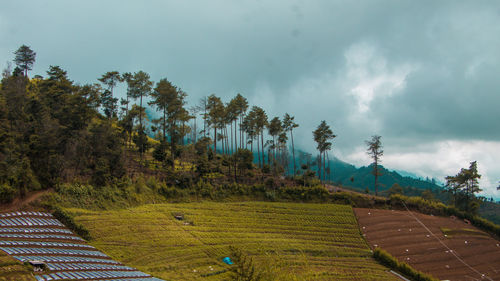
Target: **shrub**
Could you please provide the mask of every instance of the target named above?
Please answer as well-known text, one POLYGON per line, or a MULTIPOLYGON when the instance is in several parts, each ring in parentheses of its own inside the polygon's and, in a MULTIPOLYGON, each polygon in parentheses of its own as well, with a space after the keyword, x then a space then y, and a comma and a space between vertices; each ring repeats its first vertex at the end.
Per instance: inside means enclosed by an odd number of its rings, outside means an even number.
POLYGON ((440 280, 429 275, 414 269, 409 265, 403 262, 398 261, 398 260, 387 252, 379 248, 376 248, 373 253, 373 257, 382 264, 394 270, 399 272, 415 281, 436 281, 440 280))
POLYGON ((12 201, 17 194, 17 192, 14 188, 9 185, 5 184, 0 184, 0 203, 8 203, 12 202, 12 201))
POLYGON ((244 253, 238 248, 230 246, 230 256, 234 264, 230 267, 231 273, 231 280, 240 281, 257 281, 262 280, 262 272, 258 270, 252 258, 248 256, 244 253))
POLYGON ((82 225, 75 222, 73 217, 68 213, 62 209, 60 207, 56 206, 53 211, 52 213, 56 219, 57 218, 60 221, 70 229, 74 231, 77 234, 86 240, 90 240, 92 239, 89 231, 82 225))
POLYGON ((273 177, 268 177, 264 182, 266 187, 270 189, 275 187, 275 181, 273 177))
POLYGON ((459 218, 468 220, 475 226, 495 236, 500 237, 500 226, 493 223, 487 220, 476 215, 464 212, 459 210, 453 206, 449 206, 439 202, 429 201, 424 199, 420 197, 409 197, 397 194, 391 196, 388 200, 390 205, 393 207, 397 207, 404 208, 404 204, 410 209, 418 210, 420 212, 427 214, 439 215, 444 216, 448 216, 453 215, 459 218))

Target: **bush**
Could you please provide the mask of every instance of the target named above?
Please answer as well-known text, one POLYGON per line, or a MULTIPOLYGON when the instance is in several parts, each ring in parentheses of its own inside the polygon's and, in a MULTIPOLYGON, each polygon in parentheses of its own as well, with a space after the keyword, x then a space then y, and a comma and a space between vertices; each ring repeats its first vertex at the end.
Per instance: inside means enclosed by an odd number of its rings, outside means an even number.
POLYGON ((5 184, 0 184, 0 203, 8 203, 12 202, 12 201, 17 194, 17 192, 14 188, 9 185, 5 184))
POLYGON ((231 273, 231 280, 240 281, 258 281, 263 279, 262 272, 258 270, 252 258, 245 254, 238 248, 230 246, 230 256, 234 264, 230 267, 231 273))
POLYGON ((82 225, 75 222, 73 217, 68 213, 61 208, 57 206, 55 206, 53 211, 52 213, 54 217, 58 219, 60 221, 70 229, 83 238, 88 241, 92 239, 89 231, 82 225))
POLYGON ((274 178, 270 177, 268 177, 264 182, 266 187, 270 189, 275 187, 276 185, 275 186, 275 182, 274 178))
POLYGON ((434 278, 431 276, 422 272, 418 271, 414 269, 409 265, 403 262, 398 261, 398 260, 387 252, 379 248, 376 248, 373 253, 373 257, 382 264, 394 270, 399 272, 409 278, 416 281, 439 281, 439 279, 434 278))
POLYGON ((390 205, 393 207, 397 207, 404 208, 404 204, 410 209, 417 210, 422 213, 429 214, 445 216, 453 215, 459 218, 468 220, 475 226, 495 236, 500 237, 500 226, 493 223, 487 220, 476 215, 464 212, 459 210, 453 206, 449 206, 439 202, 429 201, 424 199, 420 197, 409 197, 397 194, 391 196, 388 200, 390 205))

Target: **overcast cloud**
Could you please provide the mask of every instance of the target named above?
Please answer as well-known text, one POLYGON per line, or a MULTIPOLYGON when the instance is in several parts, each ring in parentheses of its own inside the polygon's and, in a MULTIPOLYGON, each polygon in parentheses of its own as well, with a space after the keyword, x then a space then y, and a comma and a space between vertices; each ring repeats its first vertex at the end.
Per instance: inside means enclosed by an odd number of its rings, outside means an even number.
POLYGON ((252 104, 261 106, 272 116, 291 113, 299 123, 296 140, 302 149, 314 152, 311 131, 323 120, 327 120, 338 137, 334 142, 333 154, 346 161, 358 165, 366 165, 370 162, 365 153, 364 141, 374 134, 380 134, 385 147, 384 165, 389 168, 403 170, 443 180, 446 175, 454 174, 474 160, 478 161, 485 195, 500 198, 496 187, 500 178, 500 94, 500 4, 496 1, 170 1, 14 1, 2 1, 0 12, 0 64, 11 61, 15 50, 22 44, 30 45, 37 53, 37 61, 32 74, 44 74, 50 65, 59 65, 67 71, 72 79, 80 83, 95 82, 100 74, 113 70, 121 72, 143 70, 149 73, 156 82, 164 76, 187 91, 191 105, 203 96, 214 93, 228 100, 238 92, 246 96, 252 104))

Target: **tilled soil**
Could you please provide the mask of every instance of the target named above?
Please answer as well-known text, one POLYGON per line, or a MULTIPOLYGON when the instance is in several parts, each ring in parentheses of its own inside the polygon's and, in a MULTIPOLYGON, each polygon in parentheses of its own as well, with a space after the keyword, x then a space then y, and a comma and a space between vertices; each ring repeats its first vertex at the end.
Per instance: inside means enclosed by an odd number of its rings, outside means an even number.
POLYGON ((500 280, 500 242, 487 234, 470 225, 462 220, 452 217, 440 217, 405 211, 356 208, 354 210, 359 222, 360 229, 371 248, 380 247, 399 259, 409 264, 416 269, 430 274, 435 277, 444 280, 500 280), (446 236, 440 228, 456 229, 458 233, 446 236), (414 218, 412 214, 425 225, 427 229, 414 218), (475 230, 472 233, 463 229, 475 230), (459 258, 455 257, 454 252, 459 258), (462 263, 461 258, 466 264, 462 263))

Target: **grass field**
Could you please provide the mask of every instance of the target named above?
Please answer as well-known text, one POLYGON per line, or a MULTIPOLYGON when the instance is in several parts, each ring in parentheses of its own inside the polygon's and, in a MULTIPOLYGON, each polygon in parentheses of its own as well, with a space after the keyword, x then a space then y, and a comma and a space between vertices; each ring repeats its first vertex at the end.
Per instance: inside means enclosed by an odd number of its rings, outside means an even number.
POLYGON ((117 260, 160 278, 168 280, 224 280, 229 278, 228 266, 222 262, 222 258, 229 255, 229 246, 236 246, 253 258, 268 280, 397 280, 371 257, 371 252, 360 234, 356 219, 350 206, 327 204, 271 203, 260 202, 228 203, 204 202, 196 203, 144 205, 139 207, 125 210, 99 212, 77 209, 67 209, 76 215, 76 221, 88 228, 95 239, 90 243, 117 260), (184 220, 178 220, 173 217, 180 214, 184 215, 184 220))
POLYGON ((22 264, 16 260, 6 254, 2 251, 0 251, 0 281, 34 281, 36 280, 32 273, 29 267, 22 264))

